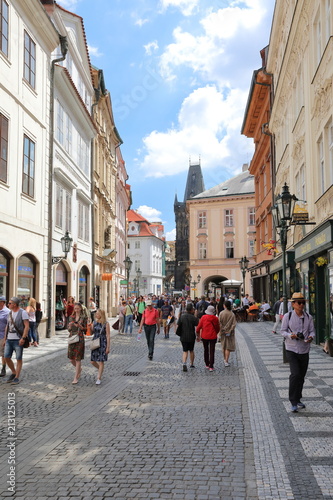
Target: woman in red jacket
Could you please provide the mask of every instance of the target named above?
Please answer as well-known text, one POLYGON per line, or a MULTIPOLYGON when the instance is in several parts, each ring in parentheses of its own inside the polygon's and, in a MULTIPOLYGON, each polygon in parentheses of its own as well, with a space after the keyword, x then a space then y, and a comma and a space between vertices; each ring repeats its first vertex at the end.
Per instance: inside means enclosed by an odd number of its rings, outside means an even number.
POLYGON ((214 366, 215 348, 220 327, 219 326, 219 321, 216 315, 216 311, 214 306, 208 306, 197 327, 196 328, 197 335, 200 336, 204 346, 204 357, 206 368, 210 371, 214 371, 214 366))

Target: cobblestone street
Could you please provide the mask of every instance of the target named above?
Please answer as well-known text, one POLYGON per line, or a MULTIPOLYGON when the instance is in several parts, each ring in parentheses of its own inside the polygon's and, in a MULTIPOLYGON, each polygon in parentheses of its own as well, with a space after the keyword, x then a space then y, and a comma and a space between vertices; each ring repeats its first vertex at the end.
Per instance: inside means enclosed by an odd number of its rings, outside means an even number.
POLYGON ((1 379, 0 388, 2 412, 1 435, 1 479, 0 498, 12 497, 17 500, 117 498, 130 499, 238 500, 243 499, 333 499, 333 393, 332 360, 317 346, 312 347, 304 394, 305 409, 293 415, 288 400, 289 366, 282 363, 282 337, 271 333, 271 323, 238 323, 237 336, 237 352, 232 354, 230 367, 223 367, 221 349, 217 343, 215 372, 210 373, 204 368, 202 344, 197 344, 195 366, 186 373, 181 370, 181 347, 178 337, 172 332, 168 341, 162 334, 157 338, 153 362, 148 360, 145 340, 137 341, 135 331, 132 336, 113 334, 112 339, 112 353, 107 362, 101 386, 95 386, 96 371, 90 364, 90 350, 86 349, 82 376, 77 386, 72 386, 73 368, 66 358, 66 339, 64 335, 44 342, 47 348, 28 348, 19 386, 11 386, 1 379), (9 436, 6 418, 9 394, 15 394, 16 410, 16 440, 9 436), (10 444, 15 441, 16 479, 16 493, 8 492, 10 444))

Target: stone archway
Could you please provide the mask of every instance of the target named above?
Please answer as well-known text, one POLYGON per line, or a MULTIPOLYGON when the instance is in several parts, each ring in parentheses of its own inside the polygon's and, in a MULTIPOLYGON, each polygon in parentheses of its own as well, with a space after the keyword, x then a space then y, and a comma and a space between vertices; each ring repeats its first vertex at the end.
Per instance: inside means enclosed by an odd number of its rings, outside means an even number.
POLYGON ((208 297, 217 296, 221 296, 223 288, 223 287, 221 283, 229 279, 227 277, 220 275, 211 275, 203 280, 202 286, 203 290, 203 294, 207 296, 208 297))

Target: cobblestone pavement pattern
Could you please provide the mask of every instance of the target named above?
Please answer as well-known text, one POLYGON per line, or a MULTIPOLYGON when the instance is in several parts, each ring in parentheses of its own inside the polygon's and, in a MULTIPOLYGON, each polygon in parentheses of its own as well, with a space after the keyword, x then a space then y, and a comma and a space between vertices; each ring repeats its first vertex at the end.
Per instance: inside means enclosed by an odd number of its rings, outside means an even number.
POLYGON ((12 497, 16 500, 108 499, 250 500, 259 499, 333 499, 333 394, 332 359, 326 356, 319 347, 313 345, 304 393, 305 409, 292 415, 288 399, 289 366, 282 363, 282 338, 270 332, 271 323, 241 323, 237 329, 237 352, 232 354, 230 367, 222 366, 221 346, 217 343, 216 370, 212 373, 205 370, 201 343, 196 345, 196 368, 184 373, 181 369, 181 346, 178 338, 172 333, 168 341, 161 334, 157 340, 153 362, 148 360, 145 340, 137 343, 136 336, 112 335, 112 354, 110 355, 100 387, 95 385, 96 370, 89 364, 90 350, 86 349, 82 375, 78 386, 72 386, 73 369, 66 357, 66 339, 64 334, 44 341, 44 346, 26 350, 20 385, 13 386, 1 379, 0 392, 2 410, 1 431, 1 461, 0 498, 12 497), (7 419, 8 394, 15 394, 16 410, 15 439, 9 435, 7 419), (8 488, 10 443, 15 443, 16 477, 15 496, 8 488))

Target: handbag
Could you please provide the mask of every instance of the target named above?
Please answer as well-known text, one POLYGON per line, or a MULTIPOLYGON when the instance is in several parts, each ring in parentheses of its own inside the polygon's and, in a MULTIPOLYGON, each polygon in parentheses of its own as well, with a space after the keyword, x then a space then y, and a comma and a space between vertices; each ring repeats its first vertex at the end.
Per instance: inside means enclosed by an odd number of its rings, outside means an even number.
POLYGON ((29 339, 28 337, 25 337, 24 340, 23 348, 29 348, 30 344, 29 339))
POLYGON ((119 320, 120 319, 116 320, 114 324, 113 323, 112 327, 114 330, 118 330, 119 328, 119 320))
POLYGON ((93 350, 100 348, 100 337, 96 337, 98 338, 92 340, 90 344, 90 349, 93 350))
POLYGON ((80 336, 77 334, 73 335, 68 337, 68 345, 70 345, 76 343, 80 341, 80 336))

